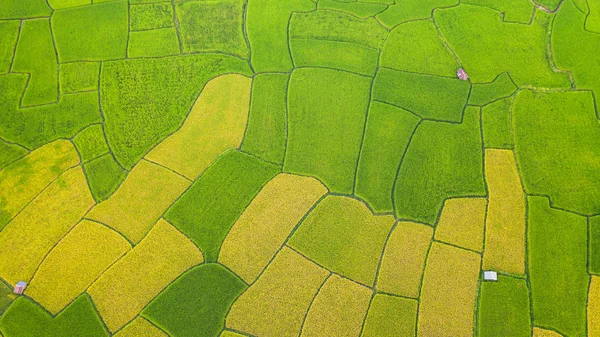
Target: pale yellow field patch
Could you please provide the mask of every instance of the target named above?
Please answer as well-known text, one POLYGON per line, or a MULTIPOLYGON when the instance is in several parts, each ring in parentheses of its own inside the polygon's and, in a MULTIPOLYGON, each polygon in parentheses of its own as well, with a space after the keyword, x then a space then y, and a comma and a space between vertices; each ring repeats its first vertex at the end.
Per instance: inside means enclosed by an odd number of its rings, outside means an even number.
POLYGON ((95 203, 89 189, 81 167, 76 167, 65 172, 38 196, 11 221, 0 233, 0 276, 13 285, 20 281, 30 281, 39 265, 52 248, 73 228, 95 203))
POLYGON ((238 74, 228 74, 216 78, 208 82, 193 107, 183 126, 176 132, 162 142, 146 155, 148 159, 170 168, 192 180, 196 179, 218 156, 226 150, 239 147, 242 141, 247 123, 252 79, 238 74))
POLYGON ((486 224, 485 252, 483 256, 483 268, 487 270, 496 270, 514 274, 525 274, 525 266, 526 202, 514 156, 512 150, 485 149, 485 172, 489 193, 489 200, 486 224))
MULTIPOLYGON (((564 337, 559 333, 554 331, 541 328, 537 327, 533 327, 533 337, 564 337)), ((589 337, 594 337, 594 335, 590 334, 589 337)))
POLYGON ((79 164, 79 157, 72 143, 66 140, 58 140, 41 147, 35 150, 19 160, 0 171, 0 230, 4 221, 5 223, 17 214, 20 210, 53 181, 65 171, 79 164))
POLYGON ((141 310, 168 285, 188 269, 203 262, 203 255, 191 241, 170 224, 161 219, 142 241, 106 271, 88 290, 101 316, 111 332, 116 331, 138 315, 141 310))
POLYGON ((485 198, 452 198, 445 201, 440 218, 435 231, 435 239, 465 248, 481 252, 483 248, 483 240, 487 201, 485 198))
POLYGON ((110 198, 95 206, 86 217, 108 225, 121 233, 134 243, 138 243, 143 238, 162 215, 189 186, 191 182, 161 166, 149 162, 142 159, 132 170, 119 188, 110 198))
POLYGON ((433 234, 433 229, 426 225, 410 222, 399 222, 391 234, 385 249, 377 283, 377 290, 393 294, 414 298, 418 298, 420 290, 422 276, 425 266, 425 262, 433 234))
POLYGON ((327 188, 315 178, 288 174, 279 174, 265 185, 233 226, 223 244, 219 256, 219 262, 228 267, 248 283, 254 282, 258 276, 281 247, 291 232, 301 219, 320 198, 328 192, 327 188))
POLYGON ((309 310, 303 327, 301 336, 305 337, 338 336, 359 336, 361 331, 362 325, 368 310, 369 304, 374 292, 370 289, 334 273, 325 283, 315 298, 313 303, 309 310))
POLYGON ((127 325, 121 330, 117 333, 112 336, 116 337, 168 337, 168 335, 164 332, 155 326, 143 317, 138 317, 127 325))
POLYGON ((87 220, 83 220, 56 245, 42 263, 26 290, 26 294, 36 301, 53 314, 57 314, 89 287, 95 279, 99 276, 112 264, 131 249, 131 245, 116 232, 100 224, 87 220))
POLYGON ((427 261, 420 300, 418 322, 418 336, 454 337, 473 336, 474 313, 481 258, 479 254, 437 242, 433 242, 427 261))
POLYGON ((226 320, 226 327, 239 331, 243 331, 256 336, 273 337, 295 337, 299 335, 303 320, 309 307, 319 288, 328 277, 329 272, 313 263, 285 246, 256 282, 247 290, 243 293, 233 305, 226 320))
POLYGON ((588 327, 588 335, 591 337, 600 337, 600 276, 592 276, 589 290, 588 299, 587 317, 588 327))

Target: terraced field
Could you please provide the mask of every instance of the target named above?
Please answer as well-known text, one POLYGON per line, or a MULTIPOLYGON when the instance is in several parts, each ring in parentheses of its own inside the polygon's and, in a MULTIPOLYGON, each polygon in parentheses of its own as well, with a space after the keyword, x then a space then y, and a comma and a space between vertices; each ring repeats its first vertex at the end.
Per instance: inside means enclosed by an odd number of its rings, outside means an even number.
POLYGON ((170 336, 175 337, 335 337, 339 336, 508 337, 533 336, 600 337, 600 1, 594 0, 0 0, 0 337, 170 336), (28 285, 19 296, 12 289, 22 280, 28 285), (486 280, 483 272, 495 272, 498 280, 486 280))

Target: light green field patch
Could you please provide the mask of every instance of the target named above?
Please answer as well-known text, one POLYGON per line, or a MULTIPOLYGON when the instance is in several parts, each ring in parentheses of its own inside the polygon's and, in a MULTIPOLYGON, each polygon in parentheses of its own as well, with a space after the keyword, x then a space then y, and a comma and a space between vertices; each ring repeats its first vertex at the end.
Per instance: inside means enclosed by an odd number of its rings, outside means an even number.
POLYGON ((88 5, 92 2, 89 0, 47 0, 48 4, 55 10, 72 7, 76 7, 86 5, 88 5))
POLYGON ((365 18, 379 13, 386 9, 387 7, 385 3, 377 3, 365 1, 361 2, 344 2, 333 0, 322 0, 318 2, 318 9, 324 9, 335 10, 348 13, 360 18, 365 18))
POLYGON ((252 84, 252 91, 250 107, 250 113, 241 149, 269 161, 276 163, 283 163, 286 148, 287 134, 287 87, 289 79, 289 75, 285 74, 259 74, 254 77, 252 84))
POLYGON ((593 1, 588 1, 587 3, 589 7, 589 14, 586 19, 585 26, 586 29, 595 33, 600 33, 600 3, 593 1))
POLYGON ((392 216, 374 216, 364 203, 347 197, 335 196, 328 196, 318 204, 316 208, 310 213, 295 232, 288 242, 290 246, 326 268, 365 285, 372 286, 374 282, 379 261, 383 253, 384 245, 395 220, 392 216))
POLYGON ((483 176, 483 164, 482 141, 480 131, 479 108, 467 107, 462 124, 452 124, 429 121, 424 121, 416 130, 399 170, 394 192, 394 200, 396 216, 400 218, 409 219, 434 224, 444 200, 451 197, 472 196, 485 196, 483 176))
POLYGON ((295 38, 291 40, 291 48, 294 64, 298 67, 308 67, 312 66, 344 70, 357 73, 368 76, 374 76, 377 67, 379 55, 379 50, 359 44, 354 43, 312 39, 295 38))
POLYGON ((212 1, 191 1, 179 2, 175 4, 176 12, 180 24, 179 29, 181 36, 183 47, 183 52, 188 53, 205 51, 218 51, 239 56, 245 58, 249 56, 248 47, 244 38, 243 25, 243 14, 245 1, 241 0, 216 0, 212 1))
POLYGON ((455 76, 459 66, 453 56, 443 43, 434 24, 431 20, 409 22, 399 25, 391 31, 385 43, 381 58, 381 66, 405 71, 444 76, 455 76))
POLYGON ((391 196, 398 166, 407 147, 410 138, 419 121, 418 117, 403 109, 387 104, 371 101, 364 138, 357 170, 355 194, 365 200, 375 212, 393 212, 393 205, 391 196))
MULTIPOLYGON (((18 160, 22 158, 30 152, 22 147, 17 145, 6 142, 0 139, 0 170, 4 169, 4 168, 18 160)), ((2 222, 0 219, 0 223, 2 222)))
POLYGON ((83 165, 84 171, 91 191, 94 198, 98 203, 103 201, 110 197, 117 189, 121 183, 125 180, 127 173, 116 161, 110 153, 108 153, 97 158, 83 165))
POLYGON ((16 46, 20 28, 20 20, 8 20, 6 21, 0 21, 0 74, 4 74, 9 72, 16 46))
POLYGON ((401 23, 409 21, 428 18, 432 16, 433 10, 437 8, 450 7, 458 4, 459 0, 405 0, 401 1, 396 1, 385 11, 376 16, 380 22, 389 28, 392 28, 401 23))
POLYGON ((464 68, 474 83, 490 82, 503 72, 508 72, 518 86, 530 85, 534 86, 555 88, 560 87, 567 88, 571 86, 567 75, 563 73, 554 73, 548 60, 546 43, 548 27, 552 17, 543 11, 537 10, 531 25, 512 24, 503 22, 500 13, 485 7, 464 4, 453 8, 436 10, 434 15, 437 26, 461 61, 464 68))
POLYGON ((60 62, 77 61, 100 61, 125 58, 126 54, 128 27, 128 1, 113 1, 110 2, 72 8, 56 11, 52 17, 52 26, 57 49, 60 62))
POLYGON ((468 82, 453 78, 398 71, 387 68, 381 68, 377 73, 373 88, 373 99, 395 105, 427 119, 454 122, 461 122, 471 88, 468 82))
POLYGON ((47 19, 25 20, 22 26, 14 60, 11 71, 25 73, 29 73, 29 79, 24 94, 20 103, 21 106, 29 106, 58 102, 58 76, 56 56, 50 29, 50 21, 47 19))
POLYGON ((266 72, 273 71, 288 72, 292 70, 293 66, 289 52, 287 28, 292 12, 308 11, 316 9, 316 4, 309 0, 291 0, 283 1, 261 0, 248 1, 246 12, 246 29, 249 41, 252 51, 251 60, 256 72, 266 72))
POLYGON ((399 336, 411 337, 415 337, 415 330, 418 302, 415 300, 381 294, 376 294, 371 302, 361 337, 399 336))
POLYGON ((134 31, 130 32, 130 36, 128 48, 128 55, 130 58, 149 57, 160 57, 179 54, 180 52, 179 45, 175 28, 164 28, 154 30, 134 31))
POLYGON ((505 72, 499 75, 490 83, 477 83, 473 84, 472 91, 469 100, 469 104, 482 106, 499 99, 511 96, 517 89, 516 85, 513 82, 509 74, 505 72))
POLYGON ((132 31, 151 30, 170 27, 174 27, 173 7, 171 3, 167 2, 168 3, 154 3, 135 5, 130 5, 130 30, 132 31))
POLYGON ((73 138, 73 142, 77 149, 81 157, 83 163, 86 163, 103 155, 109 153, 109 149, 105 139, 103 128, 102 124, 95 124, 84 129, 73 138))
POLYGON ((528 0, 510 0, 506 1, 482 0, 466 0, 460 2, 463 3, 484 6, 500 11, 503 15, 503 21, 510 22, 529 23, 533 15, 534 9, 534 1, 528 0))
POLYGON ((497 282, 482 282, 478 302, 478 328, 479 336, 484 337, 509 336, 520 337, 530 337, 532 331, 528 288, 526 280, 499 275, 497 282))
POLYGON ((445 201, 435 231, 435 239, 464 248, 480 252, 483 250, 484 227, 487 209, 487 202, 486 198, 453 198, 445 201))
POLYGON ((63 174, 30 203, 0 232, 0 277, 12 285, 22 280, 30 281, 38 267, 57 242, 71 230, 95 203, 88 188, 81 168, 77 167, 69 170, 63 174))
POLYGON ((288 114, 288 142, 286 156, 284 163, 284 171, 315 176, 321 180, 332 192, 351 193, 353 186, 355 171, 361 143, 369 98, 370 78, 336 70, 304 68, 296 70, 292 73, 289 87, 288 114))
POLYGON ((61 93, 70 93, 95 90, 98 90, 100 67, 100 62, 75 62, 73 63, 65 63, 60 65, 60 87, 61 93))
POLYGON ((563 92, 547 93, 526 90, 519 92, 514 102, 513 115, 516 155, 523 178, 523 183, 526 191, 531 194, 548 195, 555 206, 591 215, 600 213, 600 146, 600 128, 595 111, 593 96, 590 92, 563 92))
POLYGON ((482 108, 482 121, 484 146, 487 148, 510 149, 514 148, 514 142, 512 130, 512 114, 513 98, 505 98, 489 104, 482 108))
POLYGON ((586 336, 586 307, 588 292, 588 285, 590 277, 587 273, 586 261, 587 257, 587 223, 584 217, 551 208, 548 199, 544 197, 528 197, 528 237, 529 267, 534 324, 539 326, 550 327, 567 336, 586 336))
POLYGON ((47 1, 43 0, 26 0, 24 1, 4 1, 0 2, 0 19, 16 19, 36 17, 43 16, 47 16, 52 13, 52 9, 48 5, 47 1))

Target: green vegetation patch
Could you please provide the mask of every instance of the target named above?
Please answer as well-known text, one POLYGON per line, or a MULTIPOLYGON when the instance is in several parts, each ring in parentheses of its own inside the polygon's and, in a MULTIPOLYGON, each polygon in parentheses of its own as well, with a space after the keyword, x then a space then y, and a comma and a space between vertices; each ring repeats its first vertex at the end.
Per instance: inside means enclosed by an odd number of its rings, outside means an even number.
POLYGON ((367 121, 367 125, 358 165, 356 181, 356 195, 365 200, 375 212, 393 212, 392 197, 392 192, 397 170, 400 162, 415 128, 420 120, 417 116, 405 110, 388 104, 377 102, 371 102, 367 121))
POLYGON ((600 125, 596 117, 593 97, 590 92, 560 92, 548 93, 526 90, 518 92, 513 109, 513 119, 517 159, 522 173, 524 187, 528 193, 548 195, 555 206, 591 215, 600 214, 600 130, 600 125))
POLYGON ((541 87, 563 87, 567 88, 571 86, 567 74, 553 72, 548 59, 546 42, 548 29, 552 16, 542 11, 536 11, 532 25, 527 25, 508 23, 503 22, 501 14, 489 8, 464 4, 453 8, 436 10, 434 14, 436 23, 439 29, 457 55, 473 82, 492 82, 501 72, 508 72, 518 86, 531 85, 541 87))
POLYGON ((130 33, 130 37, 128 49, 128 55, 130 58, 149 57, 158 57, 176 55, 180 53, 179 44, 175 28, 166 28, 162 29, 139 31, 134 31, 130 33))
POLYGON ((17 298, 0 319, 0 330, 6 337, 21 336, 51 337, 60 336, 74 336, 105 337, 109 336, 100 318, 97 314, 89 297, 85 294, 79 297, 74 301, 63 311, 54 318, 37 304, 25 297, 21 297, 17 298))
POLYGON ((434 223, 445 200, 452 197, 471 196, 485 196, 483 173, 482 142, 480 130, 480 123, 479 108, 469 107, 465 110, 465 115, 462 124, 453 124, 431 121, 424 121, 418 127, 410 143, 399 170, 394 191, 394 201, 397 218, 410 219, 430 224, 434 223))
POLYGON ((493 148, 512 149, 514 145, 513 137, 511 127, 511 114, 513 99, 511 98, 506 98, 487 105, 482 108, 482 120, 484 144, 486 148, 493 148))
POLYGON ((462 81, 458 79, 392 70, 393 69, 382 68, 377 73, 373 88, 373 99, 392 104, 412 112, 426 119, 455 122, 461 122, 470 91, 470 84, 466 81, 462 81))
POLYGON ((84 163, 89 161, 109 152, 110 151, 106 142, 102 124, 95 124, 84 129, 73 138, 73 141, 84 163))
POLYGON ((294 13, 291 18, 289 32, 291 38, 300 38, 325 40, 354 43, 377 49, 381 47, 388 33, 386 29, 377 22, 374 18, 360 19, 349 14, 345 14, 335 11, 320 10, 309 13, 294 13))
POLYGON ((235 299, 248 287, 243 281, 226 268, 218 264, 205 264, 194 268, 182 275, 160 294, 143 310, 142 315, 160 327, 172 337, 218 337, 225 326, 225 318, 235 299))
POLYGON ((482 0, 464 0, 460 2, 463 3, 484 6, 494 9, 503 13, 503 20, 509 22, 529 23, 533 15, 534 7, 534 1, 528 0, 510 0, 506 1, 482 0))
POLYGON ((587 223, 585 218, 568 212, 552 209, 547 198, 543 197, 528 197, 528 231, 527 236, 529 251, 529 271, 533 309, 534 325, 553 328, 565 336, 586 336, 586 311, 589 277, 586 264, 587 256, 587 223))
POLYGON ((590 225, 589 232, 590 230, 589 255, 589 272, 593 274, 600 275, 600 216, 597 216, 590 218, 590 225))
POLYGON ((230 72, 246 74, 250 73, 247 62, 230 56, 217 54, 206 54, 152 59, 141 59, 110 62, 103 64, 101 76, 101 102, 105 118, 105 131, 110 145, 117 160, 127 169, 131 169, 141 157, 160 141, 180 127, 205 84, 211 79, 221 74, 230 72))
POLYGON ((526 280, 506 276, 502 275, 498 275, 498 282, 482 282, 480 287, 478 315, 477 319, 479 336, 484 337, 508 336, 515 337, 530 337, 532 329, 530 311, 529 294, 526 280))
POLYGON ((58 67, 50 29, 50 21, 47 19, 25 20, 22 26, 19 40, 17 44, 16 53, 11 71, 25 73, 29 73, 29 79, 23 96, 21 102, 21 106, 30 106, 56 102, 58 99, 58 67))
POLYGON ((283 164, 287 137, 286 119, 287 111, 287 87, 289 79, 289 75, 285 74, 259 74, 253 79, 249 120, 247 126, 246 133, 243 140, 242 149, 269 161, 283 164))
POLYGON ((87 163, 83 166, 91 192, 97 203, 107 199, 114 193, 127 176, 127 172, 118 164, 110 153, 104 155, 87 163))
POLYGON ((516 92, 517 88, 508 73, 502 73, 493 80, 495 81, 488 83, 483 83, 473 84, 472 91, 469 100, 469 104, 482 106, 499 99, 508 97, 516 92))
POLYGON ((100 67, 100 62, 75 62, 73 63, 65 63, 60 65, 60 85, 62 93, 72 93, 85 91, 98 90, 100 67))
POLYGON ((17 296, 13 293, 13 289, 6 284, 4 282, 0 281, 0 317, 2 316, 5 311, 11 304, 16 297, 17 296))
POLYGON ((324 69, 303 68, 294 71, 291 76, 289 87, 288 136, 288 144, 284 166, 284 171, 309 175, 317 177, 334 192, 352 193, 355 171, 364 129, 370 89, 372 79, 343 71, 324 69))
POLYGON ((225 153, 206 170, 194 183, 188 190, 166 213, 165 219, 175 226, 189 237, 202 251, 207 262, 212 262, 216 261, 222 243, 230 229, 241 214, 264 185, 281 170, 278 166, 264 162, 252 156, 234 150, 225 153))
POLYGON ((9 1, 0 1, 0 19, 20 19, 37 17, 44 16, 48 16, 52 14, 52 9, 48 5, 47 1, 43 0, 13 0, 9 1))
POLYGON ((340 11, 348 13, 360 18, 364 18, 375 15, 387 9, 387 5, 385 3, 363 2, 343 2, 335 0, 319 0, 318 5, 319 9, 327 9, 340 11))
POLYGON ((63 95, 58 104, 45 105, 37 107, 22 109, 17 108, 27 81, 27 75, 15 74, 14 75, 0 76, 0 108, 4 117, 0 121, 0 136, 8 141, 20 144, 32 149, 59 138, 71 138, 82 129, 91 124, 101 122, 101 118, 98 103, 98 92, 91 92, 63 95))
POLYGON ((174 16, 172 3, 168 2, 166 3, 154 3, 135 5, 130 5, 130 29, 133 31, 159 29, 161 28, 174 27, 174 16))
POLYGON ((288 23, 292 12, 301 11, 309 11, 316 8, 316 4, 310 1, 304 0, 289 0, 283 1, 261 0, 254 0, 248 2, 246 13, 246 29, 250 45, 252 50, 251 61, 256 71, 261 72, 274 71, 287 72, 291 71, 293 67, 289 50, 288 41, 288 23))
POLYGON ((333 41, 310 39, 291 39, 291 48, 294 64, 299 67, 315 66, 320 67, 344 70, 357 73, 368 76, 374 76, 377 67, 379 56, 379 50, 359 44, 333 41))
POLYGON ((48 4, 55 10, 66 8, 73 7, 88 5, 92 2, 89 0, 48 0, 48 4))
POLYGON ((24 148, 17 145, 8 143, 0 139, 0 170, 4 168, 12 163, 25 156, 29 152, 24 148))
POLYGON ((368 286, 372 286, 375 280, 377 268, 389 233, 395 221, 392 216, 374 216, 363 202, 347 197, 337 196, 329 196, 318 204, 300 225, 288 242, 289 246, 299 251, 307 257, 328 269, 368 286))
POLYGON ((18 37, 20 28, 20 21, 16 20, 10 20, 6 21, 0 21, 0 74, 4 74, 9 72, 13 58, 18 37))
POLYGON ((552 11, 556 10, 558 7, 563 1, 564 0, 535 0, 534 2, 552 11))
POLYGON ((381 294, 376 294, 372 300, 365 322, 361 337, 399 336, 410 337, 414 337, 417 317, 417 310, 418 302, 414 300, 381 294))
POLYGON ((396 1, 385 11, 376 16, 379 21, 387 27, 392 28, 403 22, 411 21, 419 19, 423 19, 431 17, 434 9, 453 6, 460 4, 458 0, 404 0, 402 1, 396 1))
POLYGON ((381 66, 405 71, 444 76, 456 76, 456 71, 459 67, 453 56, 443 43, 434 24, 431 20, 409 22, 399 25, 391 31, 385 43, 381 57, 381 66))
POLYGON ((52 17, 52 25, 60 62, 79 61, 100 61, 126 58, 126 53, 128 34, 128 1, 114 1, 78 7, 56 11, 52 17))
POLYGON ((188 53, 207 51, 219 51, 236 55, 242 57, 249 57, 249 51, 244 37, 243 26, 244 0, 215 0, 211 1, 188 1, 176 3, 176 10, 180 25, 179 27, 183 46, 183 52, 188 53))

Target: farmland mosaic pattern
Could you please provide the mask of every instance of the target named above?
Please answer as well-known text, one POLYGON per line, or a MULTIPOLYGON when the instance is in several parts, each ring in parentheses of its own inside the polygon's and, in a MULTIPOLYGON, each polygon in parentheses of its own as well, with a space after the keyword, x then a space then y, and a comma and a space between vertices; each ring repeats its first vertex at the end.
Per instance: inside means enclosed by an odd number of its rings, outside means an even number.
POLYGON ((0 337, 170 336, 175 337, 267 337, 408 336, 441 337, 600 336, 600 1, 594 0, 0 0, 0 337), (22 295, 13 293, 18 282, 28 283, 22 295), (496 281, 483 278, 486 271, 497 274, 496 281))

